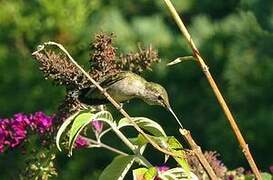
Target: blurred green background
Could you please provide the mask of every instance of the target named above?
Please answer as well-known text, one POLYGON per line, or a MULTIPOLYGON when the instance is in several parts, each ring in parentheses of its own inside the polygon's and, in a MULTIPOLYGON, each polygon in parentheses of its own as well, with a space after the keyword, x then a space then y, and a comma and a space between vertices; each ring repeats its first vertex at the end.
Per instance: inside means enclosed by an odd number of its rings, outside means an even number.
MULTIPOLYGON (((191 130, 193 136, 204 150, 215 150, 219 152, 223 161, 230 169, 242 166, 249 170, 248 165, 205 77, 197 64, 189 61, 169 67, 165 64, 181 56, 190 55, 191 51, 179 32, 163 2, 159 0, 91 0, 60 0, 56 1, 44 0, 11 0, 9 1, 0 1, 0 94, 0 118, 9 117, 18 112, 30 113, 37 111, 43 111, 49 114, 54 113, 64 94, 64 89, 44 80, 31 55, 38 44, 50 40, 62 43, 78 61, 85 65, 88 60, 89 44, 95 33, 101 31, 116 33, 115 44, 118 48, 118 52, 129 52, 136 49, 138 43, 145 45, 151 44, 158 49, 162 62, 155 67, 153 71, 145 74, 148 80, 157 82, 165 86, 169 93, 171 103, 174 109, 183 122, 184 126, 191 130)), ((209 67, 233 112, 245 138, 248 143, 258 165, 263 170, 268 170, 269 166, 273 164, 272 147, 273 141, 273 48, 273 0, 227 0, 223 1, 203 0, 174 0, 175 6, 181 14, 201 53, 208 63, 209 67)), ((115 155, 104 150, 86 149, 77 151, 72 158, 68 158, 63 154, 59 154, 57 165, 59 175, 58 179, 94 179, 115 155)), ((170 115, 159 107, 149 106, 140 101, 136 100, 124 106, 131 116, 146 116, 158 121, 162 125, 169 135, 174 135, 182 140, 177 131, 177 125, 170 115)), ((21 155, 11 152, 0 157, 0 174, 5 178, 8 170, 16 172, 21 163, 17 158, 21 155)), ((120 146, 121 142, 107 139, 116 146, 120 146)))

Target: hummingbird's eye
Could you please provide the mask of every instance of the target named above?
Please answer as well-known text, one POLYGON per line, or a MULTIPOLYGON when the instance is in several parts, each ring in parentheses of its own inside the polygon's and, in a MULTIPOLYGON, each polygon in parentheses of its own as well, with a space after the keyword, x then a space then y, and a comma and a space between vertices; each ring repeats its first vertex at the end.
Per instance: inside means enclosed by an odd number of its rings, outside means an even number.
POLYGON ((163 101, 163 100, 162 96, 158 95, 158 99, 159 101, 163 101))

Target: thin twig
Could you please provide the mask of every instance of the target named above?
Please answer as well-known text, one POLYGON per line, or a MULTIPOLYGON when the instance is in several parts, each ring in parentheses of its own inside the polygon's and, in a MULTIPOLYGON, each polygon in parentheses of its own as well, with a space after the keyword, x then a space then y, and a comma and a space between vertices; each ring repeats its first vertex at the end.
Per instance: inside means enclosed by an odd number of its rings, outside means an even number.
MULTIPOLYGON (((162 148, 149 137, 133 120, 129 115, 122 107, 121 105, 112 98, 106 90, 101 87, 99 83, 98 83, 81 67, 73 58, 68 52, 61 44, 54 42, 47 42, 42 45, 39 45, 37 50, 31 54, 33 55, 37 54, 45 48, 45 45, 52 45, 56 46, 62 50, 68 57, 71 62, 91 81, 98 89, 114 106, 123 116, 127 118, 136 130, 145 137, 154 148, 168 155, 174 156, 176 157, 185 158, 181 155, 177 154, 171 152, 167 150, 162 148)), ((127 144, 129 148, 135 152, 135 148, 127 138, 122 140, 127 144)))
POLYGON ((217 177, 214 171, 208 162, 203 153, 200 147, 200 146, 197 145, 193 139, 189 131, 185 129, 180 129, 180 133, 185 137, 183 138, 187 141, 194 153, 197 157, 199 161, 202 165, 208 174, 211 178, 213 180, 217 180, 217 177))
POLYGON ((176 64, 180 63, 184 61, 197 61, 195 57, 191 56, 186 56, 182 57, 179 57, 172 61, 167 64, 167 66, 172 66, 176 64))
POLYGON ((128 156, 128 154, 119 150, 115 148, 105 144, 101 142, 99 142, 95 140, 85 137, 82 137, 83 139, 87 141, 91 144, 98 145, 98 147, 101 147, 109 150, 116 153, 121 155, 128 156))
POLYGON ((249 164, 257 179, 261 180, 262 178, 257 167, 255 162, 251 154, 248 146, 244 139, 234 118, 225 101, 219 89, 210 72, 208 67, 203 59, 200 54, 191 37, 187 29, 178 14, 170 0, 164 0, 170 12, 182 33, 185 37, 188 43, 192 49, 193 55, 199 62, 200 65, 215 95, 229 122, 236 137, 249 164))

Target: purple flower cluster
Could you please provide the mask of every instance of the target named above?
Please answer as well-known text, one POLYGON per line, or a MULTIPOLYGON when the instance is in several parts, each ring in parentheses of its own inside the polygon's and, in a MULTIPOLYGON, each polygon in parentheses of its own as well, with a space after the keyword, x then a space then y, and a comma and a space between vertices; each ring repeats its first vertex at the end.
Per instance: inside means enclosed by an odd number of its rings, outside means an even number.
POLYGON ((36 129, 40 134, 44 134, 44 133, 49 131, 51 128, 53 124, 53 117, 45 115, 43 112, 37 112, 31 115, 30 116, 30 120, 32 129, 36 129))
POLYGON ((43 112, 37 112, 28 116, 26 115, 21 113, 15 114, 13 118, 9 119, 0 119, 0 152, 4 152, 5 149, 10 148, 8 147, 13 148, 17 146, 25 140, 29 131, 36 132, 37 132, 42 135, 46 132, 50 131, 53 123, 53 118, 50 116, 45 115, 43 112))
POLYGON ((89 146, 90 144, 83 136, 79 135, 76 140, 74 146, 77 150, 78 149, 84 148, 89 146))
POLYGON ((160 165, 162 166, 156 166, 157 171, 161 173, 162 173, 167 171, 171 168, 165 165, 160 165))
MULTIPOLYGON (((163 173, 169 170, 170 168, 170 167, 165 165, 161 165, 159 166, 155 166, 158 172, 159 173, 163 173)), ((157 175, 155 178, 155 180, 161 180, 161 177, 160 179, 157 175)))
POLYGON ((272 164, 269 168, 271 174, 273 174, 273 166, 272 164))
MULTIPOLYGON (((76 140, 74 146, 77 149, 85 148, 89 146, 90 144, 90 142, 83 136, 79 135, 76 140)), ((100 134, 102 132, 103 128, 103 124, 102 122, 97 120, 94 120, 91 122, 91 126, 93 130, 96 134, 100 134)))
POLYGON ((102 122, 97 120, 93 120, 91 123, 93 130, 95 133, 100 134, 102 132, 103 128, 103 123, 102 122))

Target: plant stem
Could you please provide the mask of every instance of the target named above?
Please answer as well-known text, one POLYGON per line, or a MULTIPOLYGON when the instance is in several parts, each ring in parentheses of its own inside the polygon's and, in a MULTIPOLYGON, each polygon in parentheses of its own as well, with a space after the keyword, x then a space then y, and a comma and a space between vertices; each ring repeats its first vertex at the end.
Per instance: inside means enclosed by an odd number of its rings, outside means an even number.
POLYGON ((137 149, 128 139, 119 129, 116 128, 118 127, 111 126, 113 131, 117 134, 116 135, 129 147, 136 155, 138 153, 137 149))
POLYGON ((128 156, 128 154, 119 150, 115 148, 105 144, 101 142, 96 141, 92 139, 86 137, 82 137, 82 138, 91 143, 99 146, 100 147, 104 148, 116 153, 121 155, 128 156))
POLYGON ((115 101, 103 87, 101 87, 99 83, 98 83, 81 67, 73 58, 68 52, 61 44, 54 42, 47 42, 42 45, 38 46, 38 50, 32 53, 32 55, 36 55, 34 54, 38 53, 45 48, 45 45, 52 45, 56 46, 62 50, 68 57, 71 62, 91 81, 98 89, 113 105, 123 116, 127 118, 136 130, 145 137, 154 148, 168 155, 184 158, 182 155, 178 155, 167 150, 162 148, 149 137, 133 120, 129 115, 122 107, 119 103, 115 101))
POLYGON ((210 85, 221 107, 229 122, 236 137, 249 164, 257 179, 260 180, 262 179, 258 169, 253 158, 251 154, 248 146, 244 139, 234 118, 225 101, 219 89, 210 72, 208 67, 201 56, 192 39, 182 20, 181 19, 178 14, 170 0, 164 0, 180 30, 185 37, 188 43, 192 49, 193 55, 198 61, 210 85))
POLYGON ((116 126, 111 126, 113 131, 114 131, 119 138, 129 147, 140 160, 141 162, 142 160, 142 163, 148 167, 153 167, 149 161, 143 156, 140 154, 139 149, 136 148, 128 139, 116 126))
MULTIPOLYGON (((121 140, 130 148, 142 163, 144 165, 148 167, 153 167, 153 166, 145 157, 141 155, 139 151, 127 138, 120 130, 115 127, 112 126, 113 131, 114 131, 121 140)), ((83 138, 91 143, 107 149, 109 150, 125 156, 128 156, 128 154, 121 151, 117 149, 105 144, 101 142, 99 142, 89 138, 83 137, 83 138)))
POLYGON ((213 180, 217 180, 217 177, 214 171, 208 162, 203 153, 200 146, 197 145, 193 139, 189 131, 185 129, 180 129, 180 133, 184 136, 185 139, 191 147, 191 148, 197 157, 199 161, 207 172, 211 179, 213 180))

